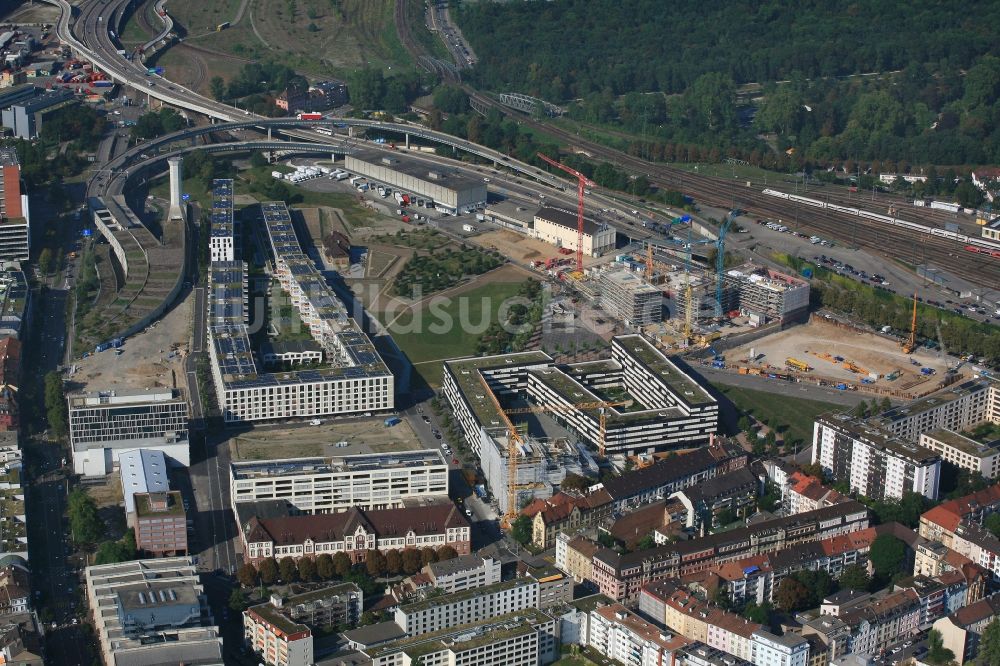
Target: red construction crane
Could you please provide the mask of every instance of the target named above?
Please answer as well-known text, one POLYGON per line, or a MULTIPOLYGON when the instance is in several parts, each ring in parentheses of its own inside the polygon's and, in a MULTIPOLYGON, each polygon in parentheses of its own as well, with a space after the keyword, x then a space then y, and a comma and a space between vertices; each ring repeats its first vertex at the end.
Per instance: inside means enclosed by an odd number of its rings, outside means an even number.
POLYGON ((559 169, 576 177, 578 181, 577 239, 576 258, 576 270, 583 272, 583 248, 582 250, 584 227, 584 200, 585 188, 597 185, 583 174, 548 157, 542 153, 538 153, 538 157, 550 165, 559 169))

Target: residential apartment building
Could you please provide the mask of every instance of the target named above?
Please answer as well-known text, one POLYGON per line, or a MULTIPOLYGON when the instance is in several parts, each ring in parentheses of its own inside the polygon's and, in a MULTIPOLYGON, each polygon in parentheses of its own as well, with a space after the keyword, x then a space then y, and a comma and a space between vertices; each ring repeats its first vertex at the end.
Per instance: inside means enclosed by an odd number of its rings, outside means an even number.
POLYGON ((789 515, 811 511, 849 500, 850 498, 838 492, 823 485, 821 481, 815 477, 796 471, 789 477, 787 486, 783 490, 783 502, 789 515))
POLYGON ((394 614, 394 620, 407 635, 413 636, 440 631, 459 624, 481 622, 491 618, 531 608, 538 608, 539 598, 539 583, 535 580, 525 576, 483 588, 478 588, 436 597, 397 607, 394 614))
POLYGON ((244 317, 245 307, 228 317, 217 314, 226 310, 213 303, 214 294, 227 292, 224 285, 210 285, 209 311, 214 315, 208 322, 208 344, 218 402, 226 422, 252 421, 385 411, 394 405, 393 377, 368 337, 355 322, 312 261, 303 251, 295 233, 287 207, 283 202, 262 203, 265 226, 274 258, 275 277, 291 298, 291 303, 313 339, 324 349, 324 364, 320 367, 272 373, 264 372, 257 365, 244 317))
POLYGON ((601 306, 616 319, 636 328, 663 321, 663 294, 661 289, 654 287, 632 272, 624 270, 609 270, 601 273, 599 278, 601 306))
POLYGON ((982 525, 987 515, 1000 511, 1000 483, 966 496, 944 502, 925 512, 920 518, 919 535, 926 539, 939 542, 949 548, 953 548, 953 539, 957 528, 961 523, 982 525))
POLYGON ((434 588, 438 588, 449 594, 462 591, 490 586, 499 583, 501 578, 500 561, 491 557, 470 554, 461 556, 451 559, 430 563, 424 567, 424 571, 434 588))
POLYGON ((314 662, 312 638, 312 630, 329 631, 344 625, 355 626, 360 619, 363 603, 362 591, 354 583, 343 583, 314 590, 297 592, 287 596, 272 595, 269 602, 250 607, 243 612, 244 639, 248 646, 269 666, 311 666, 314 662))
MULTIPOLYGON (((534 214, 531 236, 560 247, 576 251, 579 239, 577 213, 549 207, 543 207, 534 214)), ((582 251, 585 256, 597 257, 614 250, 616 241, 616 229, 608 224, 585 217, 582 241, 582 251)))
POLYGON ((720 475, 675 493, 671 497, 681 502, 685 509, 686 516, 685 527, 692 528, 702 533, 719 526, 718 519, 726 511, 739 519, 746 518, 755 508, 760 482, 758 478, 747 468, 741 468, 731 472, 720 475))
POLYGON ((638 597, 642 584, 658 579, 682 576, 707 569, 719 563, 784 549, 799 543, 810 542, 858 531, 869 526, 868 510, 859 503, 852 501, 797 515, 766 521, 704 537, 624 554, 605 548, 597 552, 593 559, 593 581, 602 593, 615 600, 634 600, 638 597))
POLYGON ((129 666, 137 664, 193 663, 222 666, 222 637, 212 618, 211 610, 194 561, 186 556, 90 566, 85 569, 87 602, 91 611, 103 661, 108 666, 129 666))
POLYGON ((985 421, 1000 423, 1000 382, 986 378, 977 378, 947 388, 904 406, 895 407, 881 414, 877 420, 880 425, 894 435, 911 442, 917 442, 921 433, 944 429, 959 432, 985 421))
POLYGON ((1000 595, 995 594, 959 609, 953 613, 934 622, 933 626, 941 635, 943 647, 952 651, 956 663, 964 664, 969 662, 977 656, 982 635, 988 625, 1000 616, 1000 595))
POLYGON ((522 510, 520 514, 532 518, 532 544, 539 548, 546 549, 554 545, 557 534, 564 530, 573 530, 592 525, 609 516, 611 512, 611 497, 605 490, 599 490, 585 495, 572 495, 564 492, 560 492, 547 499, 536 499, 522 510))
POLYGON ((345 552, 356 562, 362 561, 366 550, 388 551, 393 550, 451 547, 460 555, 469 554, 471 545, 470 524, 451 500, 432 502, 392 509, 362 510, 355 507, 345 512, 309 515, 287 515, 271 518, 253 516, 241 525, 244 557, 250 562, 272 557, 279 559, 286 557, 298 558, 345 552))
POLYGON ((593 579, 593 557, 602 546, 583 536, 574 536, 564 532, 557 535, 555 549, 555 565, 572 578, 575 582, 580 583, 593 579))
POLYGON ((1000 440, 984 444, 962 434, 946 429, 938 429, 920 434, 919 441, 920 446, 938 453, 944 460, 964 469, 982 474, 985 479, 996 479, 1000 471, 1000 440))
POLYGON ((7 147, 0 149, 0 261, 10 261, 27 262, 30 256, 31 238, 31 228, 28 195, 21 192, 19 163, 15 149, 7 147))
POLYGON ((812 462, 821 464, 824 470, 834 478, 849 483, 852 490, 872 499, 900 499, 905 492, 916 492, 932 500, 937 498, 939 485, 941 459, 939 455, 920 446, 900 439, 869 423, 858 420, 846 414, 827 414, 817 418, 814 424, 812 462))
POLYGON ((209 244, 210 262, 232 262, 237 260, 236 245, 236 235, 233 204, 233 179, 215 179, 212 183, 212 206, 210 214, 210 231, 209 244))
MULTIPOLYGON (((690 448, 709 443, 717 429, 719 405, 713 396, 640 335, 626 335, 612 338, 612 358, 607 362, 578 364, 564 368, 556 367, 547 355, 537 352, 453 360, 444 363, 443 390, 472 449, 481 454, 483 438, 503 435, 502 422, 492 397, 484 394, 483 380, 498 397, 517 391, 524 392, 530 401, 558 407, 552 417, 600 452, 610 454, 634 454, 681 447, 690 448), (604 401, 593 390, 604 390, 617 387, 633 398, 643 409, 605 408, 605 426, 602 432, 599 409, 576 409, 578 403, 604 401)), ((504 494, 493 488, 496 495, 504 494)))
POLYGON ((608 658, 624 664, 634 664, 638 666, 657 666, 674 662, 674 652, 691 644, 691 640, 686 637, 667 632, 652 624, 643 620, 620 604, 597 607, 590 612, 589 631, 589 646, 608 658))
POLYGON ((647 616, 690 640, 701 642, 747 661, 751 660, 753 655, 753 633, 763 627, 741 617, 705 603, 686 589, 678 586, 675 582, 663 580, 645 584, 640 591, 638 609, 647 616))
POLYGON ((187 467, 190 463, 188 432, 188 404, 180 390, 166 388, 153 390, 133 391, 115 390, 68 395, 69 436, 75 473, 86 476, 100 476, 110 473, 123 452, 138 449, 157 450, 163 453, 168 463, 187 467))
POLYGON ((533 607, 477 621, 460 620, 438 630, 384 642, 363 650, 373 666, 405 666, 419 663, 425 666, 544 666, 559 658, 557 620, 533 607))
POLYGON ((444 499, 448 498, 448 464, 437 449, 420 451, 362 454, 324 458, 305 458, 236 462, 230 464, 230 489, 234 509, 238 504, 268 500, 285 500, 301 513, 314 514, 342 512, 354 507, 370 510, 402 507, 406 499, 419 498, 444 499))
POLYGON ((768 631, 761 629, 754 632, 752 663, 756 666, 809 666, 809 644, 804 638, 792 633, 786 633, 782 636, 778 636, 768 631))
POLYGON ((155 557, 171 557, 186 554, 188 549, 186 513, 180 491, 138 493, 134 495, 135 515, 133 522, 137 551, 155 557))
POLYGON ((973 562, 989 572, 994 583, 1000 582, 1000 540, 991 532, 973 523, 962 523, 956 528, 952 539, 951 546, 956 552, 967 557, 973 562))
POLYGON ((755 666, 749 661, 737 658, 731 654, 700 642, 694 642, 689 645, 676 651, 675 655, 676 663, 682 666, 755 666))

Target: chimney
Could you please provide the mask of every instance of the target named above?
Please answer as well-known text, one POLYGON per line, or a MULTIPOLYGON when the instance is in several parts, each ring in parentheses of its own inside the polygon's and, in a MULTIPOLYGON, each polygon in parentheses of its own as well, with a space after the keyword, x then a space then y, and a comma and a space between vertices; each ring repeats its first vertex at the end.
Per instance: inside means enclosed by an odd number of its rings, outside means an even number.
POLYGON ((170 199, 169 218, 172 220, 183 220, 185 217, 184 210, 185 208, 182 196, 182 157, 173 157, 168 160, 169 170, 170 192, 170 199))

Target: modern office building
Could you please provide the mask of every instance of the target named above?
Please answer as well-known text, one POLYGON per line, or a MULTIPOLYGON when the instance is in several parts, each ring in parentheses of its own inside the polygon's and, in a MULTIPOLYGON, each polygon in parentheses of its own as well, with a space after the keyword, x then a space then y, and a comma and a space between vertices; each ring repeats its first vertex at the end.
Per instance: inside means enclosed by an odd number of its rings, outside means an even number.
POLYGON ((923 447, 903 440, 868 422, 861 421, 846 414, 836 413, 819 416, 815 421, 811 462, 820 464, 832 477, 849 483, 851 489, 873 500, 900 499, 905 492, 916 492, 933 500, 937 499, 941 464, 941 456, 923 447))
POLYGON ((122 452, 138 449, 160 450, 169 463, 187 467, 190 463, 188 432, 188 404, 179 390, 163 388, 143 391, 131 391, 115 390, 68 395, 69 434, 75 473, 87 476, 99 476, 108 474, 118 462, 122 452))
POLYGON ((538 608, 539 598, 539 583, 533 579, 522 577, 481 588, 470 589, 399 606, 394 613, 394 622, 411 637, 443 630, 461 623, 482 622, 498 616, 531 608, 538 608))
POLYGON ((263 203, 264 223, 274 256, 275 276, 291 297, 293 305, 313 339, 322 347, 324 363, 295 371, 267 372, 260 370, 253 352, 243 309, 221 306, 214 301, 220 293, 228 300, 237 288, 228 270, 223 274, 211 274, 221 281, 210 286, 208 334, 213 376, 219 404, 226 423, 384 411, 393 408, 394 392, 393 377, 368 337, 348 314, 347 310, 309 258, 304 254, 296 236, 287 207, 281 202, 263 203))
MULTIPOLYGON (((579 237, 578 220, 577 213, 551 207, 543 207, 534 214, 532 231, 530 235, 559 247, 576 251, 579 237)), ((604 222, 599 222, 585 216, 582 249, 585 256, 598 257, 614 250, 616 241, 616 228, 604 222)))
POLYGON ((134 521, 134 531, 138 551, 152 557, 172 557, 186 554, 188 549, 186 522, 186 515, 180 491, 138 493, 134 495, 135 512, 134 521))
POLYGON ((964 469, 979 473, 986 479, 996 479, 1000 473, 1000 439, 985 444, 951 430, 937 429, 921 433, 919 439, 919 445, 940 455, 942 459, 964 469))
POLYGON ((942 429, 960 432, 985 421, 1000 424, 1000 381, 979 377, 944 389, 907 405, 893 407, 874 420, 885 429, 898 437, 914 443, 918 442, 921 433, 942 429))
POLYGON ((214 263, 218 261, 231 262, 237 259, 236 244, 237 233, 235 227, 233 201, 233 179, 214 179, 212 185, 212 206, 210 214, 210 231, 209 244, 210 262, 214 263))
POLYGON ((753 264, 746 264, 727 271, 724 281, 724 288, 730 289, 738 295, 738 308, 748 314, 762 315, 768 320, 776 320, 780 322, 801 321, 808 317, 809 295, 809 283, 802 279, 753 264))
POLYGON ((136 449, 122 452, 119 457, 119 472, 120 476, 127 523, 130 527, 134 525, 135 511, 135 494, 144 493, 160 493, 169 492, 170 488, 167 463, 163 452, 155 449, 136 449))
MULTIPOLYGON (((536 608, 524 608, 514 612, 508 612, 478 620, 471 620, 460 617, 439 630, 380 643, 364 650, 372 666, 399 666, 421 664, 428 666, 545 666, 559 658, 558 641, 558 621, 536 608)), ((392 627, 396 626, 391 623, 384 623, 392 627)))
POLYGON ((387 155, 371 150, 359 149, 345 156, 344 169, 350 173, 366 177, 372 184, 381 184, 401 192, 432 200, 437 210, 455 215, 481 209, 487 204, 487 185, 482 181, 465 175, 444 165, 434 164, 399 153, 387 155))
POLYGON ((231 498, 235 509, 237 504, 267 500, 286 500, 300 513, 315 514, 342 512, 355 507, 367 510, 403 507, 404 500, 421 497, 448 499, 448 464, 437 449, 406 452, 362 454, 329 458, 306 458, 232 463, 230 467, 231 498))
POLYGON ((186 556, 91 566, 85 569, 87 600, 104 663, 108 666, 136 666, 140 664, 174 664, 185 663, 209 666, 222 665, 222 637, 212 618, 211 610, 194 561, 186 556))
POLYGON ((0 261, 28 261, 31 243, 31 229, 28 196, 21 191, 19 162, 14 148, 0 148, 0 261))
POLYGON ((267 666, 310 666, 314 663, 313 630, 325 633, 343 626, 355 626, 360 619, 363 603, 363 593, 354 583, 344 583, 318 589, 296 591, 286 596, 273 594, 268 602, 250 607, 243 612, 244 639, 247 645, 267 666))
POLYGON ((601 306, 616 319, 634 327, 641 327, 648 324, 661 322, 663 318, 663 295, 661 290, 649 284, 636 274, 627 270, 602 271, 599 280, 601 306))
POLYGON ((296 559, 340 552, 348 554, 354 562, 363 561, 366 550, 390 551, 396 550, 451 547, 460 555, 469 554, 471 547, 471 528, 465 517, 451 499, 420 502, 400 508, 363 511, 355 507, 345 512, 309 515, 286 515, 272 518, 253 516, 241 524, 244 558, 251 562, 269 558, 291 557, 296 559))

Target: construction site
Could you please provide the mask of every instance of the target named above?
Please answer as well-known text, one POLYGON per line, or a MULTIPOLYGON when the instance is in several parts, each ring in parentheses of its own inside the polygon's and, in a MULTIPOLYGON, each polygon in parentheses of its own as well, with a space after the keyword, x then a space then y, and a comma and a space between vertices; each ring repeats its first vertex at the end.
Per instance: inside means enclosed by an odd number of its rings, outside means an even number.
POLYGON ((895 338, 857 329, 822 317, 813 317, 807 324, 781 331, 728 351, 723 359, 717 358, 712 365, 744 374, 769 375, 783 378, 827 384, 849 390, 862 388, 877 393, 902 397, 916 397, 937 390, 947 379, 949 369, 948 358, 935 351, 916 347, 910 354, 895 338))

